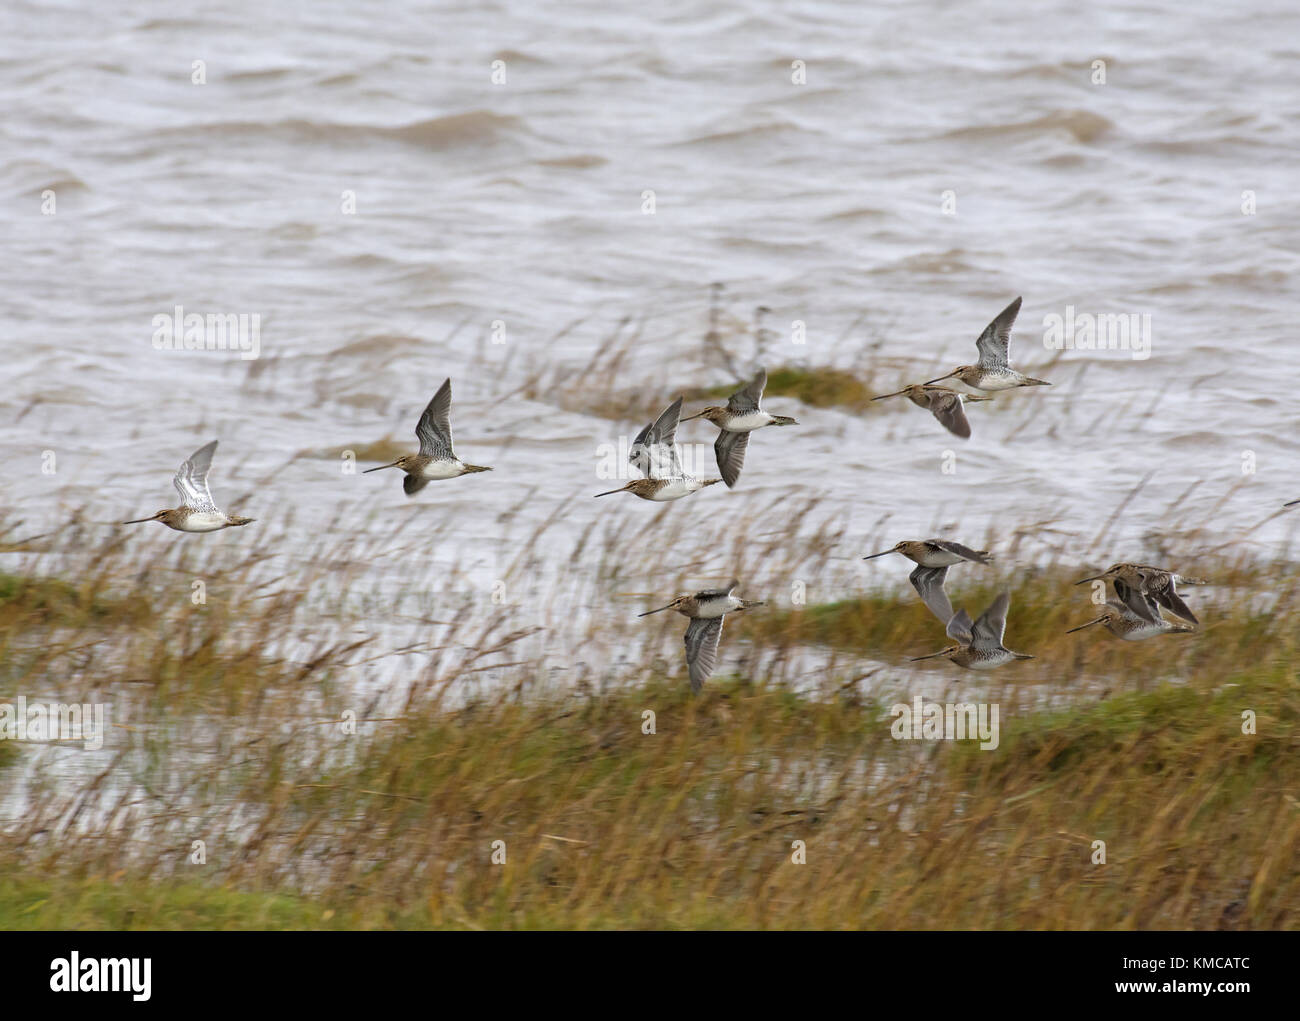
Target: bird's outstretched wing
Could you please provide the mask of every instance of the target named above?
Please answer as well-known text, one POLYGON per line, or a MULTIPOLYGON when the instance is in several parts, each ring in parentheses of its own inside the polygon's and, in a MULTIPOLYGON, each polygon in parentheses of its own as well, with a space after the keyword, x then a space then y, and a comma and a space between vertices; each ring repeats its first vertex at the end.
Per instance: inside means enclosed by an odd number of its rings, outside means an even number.
POLYGON ((179 468, 173 481, 184 506, 198 512, 220 513, 210 494, 207 477, 218 441, 214 440, 195 451, 179 468))
POLYGON ((972 644, 972 624, 967 610, 963 609, 956 612, 946 624, 946 635, 964 646, 972 644))
POLYGON ((416 435, 419 441, 421 454, 437 460, 454 460, 455 456, 453 448, 451 428, 449 418, 451 403, 450 378, 447 378, 426 407, 416 427, 416 435))
POLYGON ((1022 298, 1018 297, 986 327, 976 342, 979 355, 979 365, 984 368, 1007 368, 1009 364, 1009 343, 1012 328, 1021 306, 1022 298))
POLYGON ((407 496, 412 496, 429 484, 430 480, 419 475, 415 474, 406 474, 403 479, 403 487, 404 491, 407 496))
POLYGON ((992 555, 985 551, 977 551, 956 542, 938 539, 933 539, 928 542, 941 549, 970 561, 988 565, 993 559, 992 555))
POLYGON ((679 422, 682 400, 680 396, 652 423, 641 430, 633 441, 628 459, 646 478, 678 478, 683 474, 675 444, 675 433, 679 422))
POLYGON ((651 477, 651 458, 647 443, 649 435, 653 427, 653 423, 649 423, 639 432, 632 442, 628 460, 646 478, 651 477))
POLYGON ((715 455, 720 474, 728 488, 733 488, 738 480, 744 461, 750 434, 746 432, 730 432, 722 429, 715 443, 715 455))
POLYGON ((909 580, 927 607, 946 625, 952 620, 954 614, 950 601, 944 589, 944 583, 948 567, 929 568, 919 565, 909 576, 909 580))
POLYGON ((1173 576, 1168 572, 1160 571, 1154 574, 1148 574, 1144 577, 1146 594, 1149 598, 1178 616, 1195 624, 1199 624, 1198 620, 1177 592, 1173 576))
POLYGON ((764 368, 760 368, 753 380, 731 395, 728 400, 728 410, 736 414, 742 414, 758 410, 767 380, 767 375, 764 368))
POLYGON ((694 595, 699 600, 704 600, 720 598, 729 595, 737 587, 739 583, 738 579, 732 579, 726 587, 712 590, 701 590, 694 595))
POLYGON ((961 397, 955 392, 931 392, 929 396, 929 409, 934 417, 951 433, 963 439, 969 439, 971 435, 971 428, 965 413, 961 397))
POLYGON ((1131 586, 1121 578, 1113 578, 1112 586, 1119 601, 1132 613, 1138 617, 1149 622, 1158 623, 1161 617, 1158 607, 1150 596, 1131 586))
POLYGON ((698 618, 691 620, 685 635, 684 642, 689 674, 692 690, 698 693, 715 668, 718 648, 724 617, 698 618))
POLYGON ((1001 647, 1005 630, 1007 613, 1009 608, 1010 599, 1009 592, 1001 592, 973 625, 971 646, 976 649, 995 649, 1001 647))

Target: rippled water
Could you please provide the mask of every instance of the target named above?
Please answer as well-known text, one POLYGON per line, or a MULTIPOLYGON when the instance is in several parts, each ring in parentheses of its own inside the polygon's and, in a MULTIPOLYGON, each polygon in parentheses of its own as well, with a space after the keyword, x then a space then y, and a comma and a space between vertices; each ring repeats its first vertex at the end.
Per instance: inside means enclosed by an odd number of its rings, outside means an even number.
MULTIPOLYGON (((1243 535, 1300 493, 1296 464, 1297 153, 1300 149, 1299 16, 1291 3, 1259 3, 1249 16, 1224 4, 799 3, 790 5, 422 4, 206 4, 200 16, 170 4, 11 3, 0 17, 0 206, 5 216, 0 443, 4 503, 25 534, 47 531, 73 508, 92 503, 106 525, 171 505, 170 473, 198 445, 219 436, 213 493, 269 535, 285 529, 285 556, 308 562, 328 529, 367 550, 355 585, 437 586, 450 561, 479 598, 548 519, 547 541, 530 553, 538 576, 582 571, 568 556, 595 521, 631 522, 645 541, 625 550, 651 591, 731 574, 735 517, 779 516, 789 489, 845 528, 844 567, 869 544, 946 529, 967 542, 1055 518, 1024 552, 1046 557, 1088 542, 1139 480, 1154 473, 1114 528, 1116 558, 1180 549, 1160 539, 1172 504, 1203 547, 1240 540, 1265 556, 1287 551, 1293 522, 1285 516, 1243 535), (628 361, 587 385, 665 405, 685 386, 730 381, 703 343, 711 281, 725 283, 727 343, 748 367, 753 306, 770 306, 767 364, 877 368, 892 385, 928 378, 974 357, 974 337, 1013 296, 1025 296, 1012 355, 1054 387, 1002 396, 971 411, 975 438, 962 444, 909 404, 870 416, 770 400, 802 425, 756 436, 739 489, 714 488, 664 510, 623 496, 596 501, 599 449, 642 423, 583 412, 579 401, 517 395, 538 368, 579 374, 629 316, 642 333, 628 361), (457 452, 496 472, 433 485, 408 502, 392 474, 343 475, 336 458, 298 455, 410 435, 421 408, 446 375, 454 379, 457 452), (153 319, 179 305, 189 312, 259 315, 261 355, 154 350, 153 319), (1067 310, 1150 316, 1151 354, 1046 350, 1043 322, 1067 310), (656 548, 671 515, 677 545, 656 548), (56 474, 41 473, 43 452, 56 453, 56 474)), ((150 524, 132 539, 142 550, 180 541, 239 545, 245 530, 185 538, 150 524)), ((560 630, 573 613, 535 598, 519 615, 560 630)), ((690 422, 680 438, 711 444, 713 429, 690 422)), ((555 639, 540 652, 563 665, 570 651, 555 639)), ((810 599, 839 595, 851 572, 810 599)), ((604 597, 583 589, 581 613, 604 597)))

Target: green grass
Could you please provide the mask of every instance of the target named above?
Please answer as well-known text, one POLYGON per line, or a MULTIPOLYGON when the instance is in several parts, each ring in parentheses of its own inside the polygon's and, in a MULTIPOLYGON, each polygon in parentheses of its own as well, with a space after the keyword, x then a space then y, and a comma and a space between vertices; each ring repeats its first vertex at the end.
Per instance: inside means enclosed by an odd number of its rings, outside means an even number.
MULTIPOLYGON (((1235 671, 1241 663, 1288 664, 1300 656, 1300 641, 1285 612, 1255 606, 1241 598, 1206 610, 1204 600, 1230 587, 1250 589, 1267 582, 1266 570, 1225 569, 1214 588, 1196 588, 1189 599, 1203 622, 1194 633, 1168 635, 1140 642, 1123 642, 1099 626, 1071 634, 1069 630, 1095 618, 1101 610, 1091 601, 1089 588, 1074 585, 1080 572, 1059 570, 1022 571, 959 567, 950 573, 947 588, 954 609, 965 607, 974 619, 1005 589, 1012 596, 1004 644, 1045 661, 1067 681, 1087 672, 1133 677, 1198 676, 1211 680, 1235 671)), ((904 666, 909 657, 930 654, 951 644, 942 626, 909 588, 900 591, 876 589, 851 598, 785 610, 774 609, 741 617, 735 630, 755 642, 782 647, 816 644, 904 666)), ((941 660, 926 669, 950 669, 941 660)))
MULTIPOLYGON (((1198 633, 1127 644, 1099 631, 1064 634, 1095 613, 1076 571, 960 567, 951 573, 953 602, 978 614, 1003 586, 1013 594, 1006 644, 1038 658, 982 677, 942 664, 905 663, 946 644, 942 627, 910 591, 870 591, 835 603, 738 615, 724 639, 753 673, 715 676, 697 698, 678 676, 679 630, 666 668, 662 629, 626 627, 626 616, 592 614, 582 663, 598 661, 616 637, 618 671, 575 670, 575 686, 548 687, 516 621, 485 600, 481 615, 448 616, 434 650, 400 654, 395 704, 375 704, 362 684, 380 655, 348 621, 321 619, 308 599, 310 576, 272 590, 251 570, 274 553, 251 535, 248 544, 144 543, 128 554, 114 536, 72 584, 7 578, 0 590, 0 696, 102 693, 114 705, 108 755, 82 770, 0 770, 0 788, 25 783, 25 812, 6 821, 0 845, 0 928, 1294 928, 1300 924, 1300 692, 1293 570, 1287 565, 1196 564, 1219 583, 1220 602, 1192 601, 1204 623, 1198 633), (945 681, 959 699, 976 680, 1000 704, 1000 745, 986 752, 969 743, 894 741, 889 710, 855 684, 861 656, 879 666, 885 691, 945 681), (1266 613, 1233 593, 1267 583, 1278 601, 1266 613), (811 677, 797 654, 812 645, 834 653, 811 677), (190 604, 192 579, 207 579, 207 604, 190 604), (206 843, 207 864, 189 864, 191 841, 206 843), (343 709, 358 713, 355 734, 336 725, 343 709), (1242 711, 1257 714, 1257 734, 1242 733, 1242 711), (806 865, 791 862, 794 841, 806 846, 806 865), (1106 842, 1106 864, 1091 861, 1097 840, 1106 842), (656 733, 642 732, 644 711, 655 713, 656 733)), ((643 607, 640 578, 592 570, 583 600, 614 592, 643 607)), ((791 537, 741 526, 747 543, 779 561, 791 537)), ((635 557, 644 524, 636 520, 603 539, 635 557)), ((323 573, 357 554, 343 544, 318 551, 323 573)), ((804 537, 798 556, 837 548, 833 537, 804 537)), ((40 754, 33 748, 0 742, 0 758, 40 754)))
POLYGON ((341 916, 305 898, 273 893, 248 893, 203 885, 198 881, 150 882, 138 879, 67 876, 54 880, 18 874, 4 874, 0 881, 0 925, 7 930, 116 930, 275 929, 356 928, 357 919, 341 916))
POLYGON ((0 867, 0 927, 283 928, 625 928, 772 927, 1286 928, 1299 925, 1300 758, 1293 753, 1300 701, 1293 673, 1238 673, 1227 687, 1166 686, 1061 710, 1002 715, 1002 742, 995 752, 946 742, 925 745, 934 756, 920 769, 917 744, 891 740, 887 708, 851 700, 805 699, 783 690, 722 680, 698 700, 659 682, 578 702, 563 698, 485 703, 455 714, 428 708, 380 729, 350 765, 265 786, 266 839, 224 861, 221 840, 211 842, 205 882, 179 846, 168 875, 118 874, 102 859, 63 878, 37 880, 13 863, 0 867), (321 871, 308 887, 267 885, 273 861, 316 861, 321 871), (1259 713, 1259 734, 1241 734, 1241 709, 1259 713), (641 733, 641 712, 656 710, 657 734, 641 733), (790 862, 795 839, 806 842, 807 864, 790 862), (1107 864, 1092 864, 1094 840, 1106 841, 1107 864), (506 863, 490 862, 496 840, 505 841, 506 863))
MULTIPOLYGON (((794 398, 809 406, 821 408, 834 407, 858 411, 880 408, 871 401, 879 392, 872 381, 849 371, 827 367, 806 368, 792 367, 777 367, 769 370, 765 396, 794 398)), ((733 383, 695 392, 700 397, 725 398, 735 391, 737 384, 733 383)))
POLYGON ((116 621, 137 623, 150 617, 149 605, 105 596, 97 591, 98 579, 89 579, 81 585, 75 585, 58 578, 26 577, 0 572, 0 620, 68 626, 116 621))
MULTIPOLYGON (((864 375, 829 367, 778 367, 770 370, 764 398, 791 398, 811 407, 840 409, 859 413, 880 411, 883 405, 872 401, 872 396, 890 391, 877 388, 872 371, 864 375)), ((629 419, 629 408, 637 409, 631 413, 632 420, 649 419, 657 415, 675 394, 680 393, 685 401, 683 416, 701 410, 696 405, 723 403, 742 383, 741 379, 713 386, 680 386, 670 392, 655 394, 643 390, 611 392, 602 396, 583 394, 581 404, 560 399, 561 404, 583 412, 621 421, 629 419)), ((790 409, 774 408, 774 412, 788 413, 790 409)))

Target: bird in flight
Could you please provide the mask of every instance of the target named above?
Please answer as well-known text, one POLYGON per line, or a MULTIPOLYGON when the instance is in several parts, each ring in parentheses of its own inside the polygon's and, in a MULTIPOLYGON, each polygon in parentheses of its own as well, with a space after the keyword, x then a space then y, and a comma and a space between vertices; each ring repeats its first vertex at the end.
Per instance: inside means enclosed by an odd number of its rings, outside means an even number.
POLYGON ((620 488, 595 495, 599 497, 626 491, 642 499, 657 502, 665 502, 680 499, 723 480, 719 479, 698 479, 686 474, 682 467, 675 441, 675 433, 679 422, 682 400, 680 396, 654 421, 641 430, 633 442, 628 461, 646 477, 632 480, 620 488))
POLYGON ((217 507, 210 493, 207 477, 218 441, 213 440, 196 451, 182 464, 174 476, 173 483, 181 497, 182 505, 178 508, 161 510, 147 518, 128 521, 123 524, 157 521, 172 529, 185 532, 202 533, 246 525, 256 519, 234 515, 228 515, 217 507))
POLYGON ((731 395, 726 406, 711 406, 681 421, 688 421, 702 417, 719 427, 720 432, 715 443, 715 454, 719 470, 728 488, 733 488, 738 480, 743 465, 750 433, 765 426, 785 426, 798 424, 794 418, 770 414, 761 408, 761 400, 767 381, 767 372, 761 367, 753 380, 731 395))
POLYGON ((404 455, 392 463, 364 470, 365 473, 396 467, 406 473, 403 483, 403 489, 407 496, 412 496, 426 486, 430 481, 450 479, 466 474, 490 471, 490 467, 468 464, 460 460, 454 452, 450 425, 451 389, 450 378, 447 378, 426 407, 416 427, 416 433, 420 446, 419 454, 404 455))
POLYGON ((979 357, 976 364, 960 366, 945 376, 928 381, 924 385, 931 385, 954 378, 972 389, 988 392, 995 392, 1026 386, 1043 386, 1052 384, 1025 375, 1011 368, 1009 361, 1009 347, 1011 330, 1021 306, 1021 297, 1017 298, 991 322, 976 341, 979 357))
POLYGON ((764 605, 763 601, 744 600, 731 594, 740 582, 733 579, 725 588, 706 590, 678 597, 666 605, 638 615, 642 617, 672 609, 691 619, 684 637, 684 644, 692 692, 698 693, 715 668, 719 642, 725 614, 764 605))

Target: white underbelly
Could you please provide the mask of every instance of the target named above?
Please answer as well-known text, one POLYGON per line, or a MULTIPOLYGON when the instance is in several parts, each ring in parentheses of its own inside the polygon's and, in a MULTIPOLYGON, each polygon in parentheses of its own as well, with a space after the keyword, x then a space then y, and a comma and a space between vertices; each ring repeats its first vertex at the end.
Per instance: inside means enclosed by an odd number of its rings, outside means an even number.
POLYGON ((728 421, 725 427, 726 431, 735 432, 748 432, 769 424, 773 419, 767 412, 755 411, 739 416, 728 421))
POLYGON ((710 619, 723 616, 727 613, 739 608, 740 600, 733 596, 728 596, 722 599, 713 600, 698 606, 697 617, 710 619))
POLYGON ((226 519, 224 513, 200 512, 187 515, 180 525, 179 530, 186 532, 203 533, 215 531, 226 527, 226 519))
POLYGON ((920 566, 931 568, 954 566, 965 561, 963 557, 944 551, 931 551, 924 553, 918 562, 920 566))
POLYGON ((1018 388, 1021 384, 1018 378, 1009 374, 986 375, 981 379, 977 389, 985 391, 1001 391, 1018 388))
POLYGON ((1130 641, 1138 641, 1147 639, 1165 633, 1165 628, 1159 625, 1153 624, 1147 624, 1119 635, 1123 640, 1130 641))
POLYGON ((700 488, 699 483, 692 479, 679 478, 670 480, 656 491, 651 498, 654 502, 666 502, 682 498, 694 492, 700 488))
POLYGON ((970 668, 974 670, 991 670, 1010 662, 1015 658, 1008 652, 996 653, 993 657, 985 659, 979 659, 972 662, 970 668))
POLYGON ((463 463, 458 460, 451 461, 445 460, 431 461, 423 467, 420 474, 422 478, 430 480, 443 480, 457 477, 465 473, 463 463))

